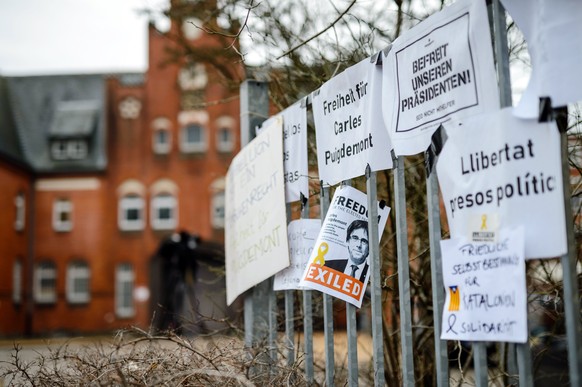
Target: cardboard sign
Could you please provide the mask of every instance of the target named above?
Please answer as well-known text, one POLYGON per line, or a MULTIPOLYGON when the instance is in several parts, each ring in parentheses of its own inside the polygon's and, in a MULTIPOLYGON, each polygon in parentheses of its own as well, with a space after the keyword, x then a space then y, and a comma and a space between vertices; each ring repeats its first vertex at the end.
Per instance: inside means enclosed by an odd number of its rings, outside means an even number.
POLYGON ((466 237, 475 241, 497 241, 496 233, 499 228, 524 226, 525 231, 525 258, 543 258, 561 256, 567 249, 559 135, 555 122, 539 123, 535 120, 524 120, 514 117, 510 107, 496 113, 472 117, 465 120, 444 125, 448 138, 437 162, 437 171, 452 238, 466 237))
POLYGON ((307 135, 307 118, 306 107, 302 107, 299 102, 285 109, 282 113, 283 118, 284 162, 285 197, 287 203, 300 200, 301 193, 307 198, 309 197, 308 178, 307 135))
POLYGON ((226 264, 227 304, 231 304, 241 293, 278 272, 289 265, 286 212, 284 195, 283 162, 282 119, 274 120, 234 158, 227 173, 225 210, 226 214, 225 242, 226 264))
MULTIPOLYGON (((369 249, 367 195, 353 188, 348 186, 341 186, 336 190, 304 273, 300 285, 318 290, 360 307, 367 284, 370 272, 369 259, 369 249)), ((380 237, 384 229, 390 208, 378 209, 378 231, 380 237)))
POLYGON ((441 240, 443 275, 446 298, 443 310, 441 339, 450 340, 526 342, 528 337, 527 322, 527 297, 525 272, 523 228, 509 231, 502 229, 498 243, 476 243, 460 239, 441 240))
POLYGON ((431 16, 396 39, 387 57, 383 61, 383 92, 384 118, 390 133, 396 155, 411 155, 425 151, 430 143, 431 135, 441 123, 455 117, 461 117, 489 111, 496 111, 499 107, 499 98, 485 2, 460 0, 431 16))
POLYGON ((290 266, 277 273, 274 278, 274 291, 282 290, 303 289, 299 284, 306 267, 309 257, 311 254, 321 227, 321 221, 318 219, 299 219, 290 222, 288 225, 288 240, 289 246, 290 266))
POLYGON ((318 163, 320 179, 329 185, 333 185, 348 179, 364 175, 368 163, 372 171, 392 168, 390 153, 392 147, 381 116, 381 68, 370 62, 370 59, 366 59, 341 73, 324 84, 313 96, 313 111, 315 123, 318 163))
POLYGON ((582 62, 582 23, 582 2, 569 0, 502 0, 503 4, 523 34, 526 41, 531 60, 532 70, 528 86, 515 110, 516 115, 526 118, 537 118, 539 109, 539 97, 551 96, 553 107, 564 106, 582 100, 582 74, 579 67, 582 62))

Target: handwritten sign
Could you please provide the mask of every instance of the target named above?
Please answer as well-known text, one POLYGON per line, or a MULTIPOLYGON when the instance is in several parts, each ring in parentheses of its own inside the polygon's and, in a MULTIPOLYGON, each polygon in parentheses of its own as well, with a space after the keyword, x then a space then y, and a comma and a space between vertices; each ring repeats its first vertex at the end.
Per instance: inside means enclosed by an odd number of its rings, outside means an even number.
POLYGON ((302 276, 314 246, 321 227, 321 221, 318 219, 298 219, 289 223, 288 228, 288 240, 289 246, 290 266, 277 273, 274 278, 274 290, 281 290, 302 289, 299 285, 302 276))
MULTIPOLYGON (((360 307, 369 277, 369 253, 368 220, 367 198, 365 194, 350 186, 340 186, 335 192, 325 219, 304 273, 300 285, 318 290, 360 307)), ((390 208, 378 208, 378 219, 374 219, 378 224, 378 231, 380 237, 385 226, 390 208)))
POLYGON ((226 263, 227 304, 231 304, 241 293, 278 272, 289 265, 285 207, 282 152, 283 152, 282 129, 282 118, 273 121, 233 159, 227 174, 226 191, 226 218, 225 239, 226 263))
POLYGON ((333 185, 341 181, 363 175, 368 164, 372 171, 392 168, 392 161, 389 155, 392 148, 388 133, 384 126, 381 113, 381 69, 366 59, 344 71, 324 84, 313 96, 313 111, 316 130, 318 165, 320 177, 325 183, 333 185))
POLYGON ((493 114, 483 115, 444 125, 448 138, 437 162, 437 171, 452 238, 463 237, 495 237, 496 228, 525 226, 525 254, 527 258, 543 258, 559 256, 565 253, 567 248, 566 237, 559 134, 555 122, 539 123, 535 120, 525 120, 514 117, 510 107, 493 114))
POLYGON ((396 155, 410 155, 425 151, 430 143, 431 135, 441 123, 450 119, 454 116, 460 117, 487 111, 494 111, 499 108, 497 83, 490 38, 486 7, 484 2, 460 0, 440 12, 434 14, 396 39, 387 57, 383 62, 384 72, 383 79, 384 117, 387 125, 390 129, 396 155))
POLYGON ((441 240, 443 275, 446 296, 443 312, 441 339, 452 340, 526 342, 528 337, 527 324, 527 305, 525 272, 523 228, 509 231, 502 230, 498 243, 475 243, 460 239, 441 240))

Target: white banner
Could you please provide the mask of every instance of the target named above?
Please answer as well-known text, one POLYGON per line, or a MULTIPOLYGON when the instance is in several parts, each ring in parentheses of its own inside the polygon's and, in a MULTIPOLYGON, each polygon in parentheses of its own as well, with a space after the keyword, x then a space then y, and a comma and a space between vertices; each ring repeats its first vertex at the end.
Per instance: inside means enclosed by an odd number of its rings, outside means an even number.
POLYGON ((510 107, 496 113, 477 116, 458 122, 444 124, 448 138, 437 161, 437 171, 452 238, 466 237, 475 241, 496 241, 496 230, 502 227, 514 227, 523 226, 525 230, 525 258, 541 258, 561 256, 567 249, 560 151, 560 137, 555 122, 539 123, 535 120, 524 120, 514 117, 510 107))
MULTIPOLYGON (((369 247, 367 195, 349 186, 340 186, 335 192, 326 216, 299 286, 312 288, 341 299, 360 308, 369 277, 369 247)), ((381 236, 385 226, 390 208, 386 207, 382 209, 378 208, 378 231, 381 236)))
POLYGON ((484 1, 460 0, 431 16, 396 39, 389 54, 383 61, 383 109, 386 125, 389 129, 396 155, 412 155, 425 151, 430 143, 431 135, 441 123, 455 117, 461 117, 499 109, 499 95, 493 58, 486 6, 484 1))
POLYGON ((288 203, 300 200, 300 195, 302 192, 305 198, 309 198, 308 179, 307 133, 307 124, 306 107, 301 107, 301 103, 298 102, 282 111, 284 130, 283 128, 284 146, 284 169, 285 191, 286 202, 288 203))
POLYGON ((532 70, 528 86, 515 110, 515 114, 521 117, 530 118, 538 118, 539 104, 539 98, 547 96, 552 97, 552 106, 557 107, 562 106, 582 100, 582 73, 579 68, 582 60, 582 2, 576 0, 502 0, 503 4, 523 34, 526 41, 531 60, 532 70))
POLYGON ((299 284, 306 267, 309 258, 315 245, 317 237, 321 228, 321 221, 318 219, 299 219, 290 222, 288 225, 288 237, 290 261, 290 266, 281 271, 275 275, 273 287, 275 291, 284 290, 303 289, 299 284))
POLYGON ((498 243, 477 243, 453 239, 441 240, 443 275, 446 298, 443 310, 441 339, 445 340, 526 342, 528 337, 527 322, 527 307, 523 228, 512 230, 501 230, 498 243))
POLYGON ((390 156, 391 144, 387 131, 384 127, 381 110, 381 70, 368 58, 349 68, 324 84, 317 92, 313 93, 313 112, 315 122, 319 176, 326 184, 333 185, 348 179, 364 175, 368 163, 372 171, 392 168, 392 160, 390 156))
POLYGON ((282 155, 283 151, 282 130, 282 118, 274 120, 252 141, 235 156, 228 170, 226 186, 226 221, 225 236, 227 304, 231 304, 241 293, 273 275, 289 265, 289 255, 287 238, 282 155))

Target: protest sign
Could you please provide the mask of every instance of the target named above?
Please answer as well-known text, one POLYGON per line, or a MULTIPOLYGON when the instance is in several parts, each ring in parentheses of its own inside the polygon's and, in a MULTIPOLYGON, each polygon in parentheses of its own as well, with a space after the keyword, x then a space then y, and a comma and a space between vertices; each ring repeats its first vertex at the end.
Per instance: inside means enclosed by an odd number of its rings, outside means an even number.
POLYGON ((389 130, 396 155, 411 155, 425 151, 430 143, 430 137, 441 123, 454 117, 462 117, 482 112, 493 111, 499 109, 499 96, 493 58, 486 7, 483 1, 460 0, 434 14, 403 34, 393 42, 391 50, 383 62, 383 109, 386 126, 389 130))
POLYGON ((307 264, 308 259, 313 249, 321 227, 321 221, 318 219, 300 219, 289 222, 288 226, 288 240, 289 246, 290 266, 277 273, 274 278, 274 282, 273 287, 275 291, 281 290, 302 289, 299 285, 301 278, 307 264))
POLYGON ((324 183, 333 185, 341 181, 363 175, 368 164, 373 172, 393 167, 390 152, 392 148, 387 131, 384 127, 381 112, 381 70, 367 58, 341 73, 324 84, 313 96, 313 110, 315 125, 319 174, 324 183))
POLYGON ((257 137, 241 150, 233 160, 227 173, 225 210, 226 214, 225 242, 226 266, 227 304, 231 304, 241 293, 278 272, 289 265, 289 261, 286 224, 286 210, 284 196, 283 163, 281 155, 283 151, 282 130, 282 118, 273 121, 257 137))
POLYGON ((467 237, 472 240, 495 241, 497 228, 525 226, 525 258, 540 258, 561 256, 567 251, 559 133, 555 122, 539 123, 535 120, 525 120, 514 117, 511 108, 506 108, 496 113, 477 116, 444 125, 448 138, 437 161, 437 171, 452 238, 467 237))
MULTIPOLYGON (((300 285, 318 290, 360 307, 369 277, 369 247, 367 198, 365 194, 350 186, 341 186, 336 190, 304 273, 300 285)), ((378 209, 378 231, 380 237, 384 229, 390 208, 384 207, 378 209)))
POLYGON ((284 141, 283 146, 284 173, 285 187, 285 197, 286 203, 289 203, 300 200, 301 192, 305 197, 309 197, 308 186, 308 169, 307 146, 307 124, 306 107, 297 102, 280 113, 267 119, 260 128, 256 128, 256 134, 261 133, 262 129, 269 126, 272 120, 283 119, 283 137, 284 141))
POLYGON ((582 61, 582 22, 582 2, 569 0, 502 0, 503 4, 523 34, 526 41, 531 60, 532 70, 527 88, 522 95, 520 101, 515 110, 515 115, 526 118, 534 118, 539 115, 539 97, 551 97, 553 107, 564 106, 582 100, 582 74, 579 68, 582 61))
POLYGON ((441 240, 443 275, 446 298, 443 310, 441 339, 448 340, 526 342, 528 337, 527 322, 527 307, 523 228, 511 230, 501 229, 498 243, 476 243, 461 239, 441 240))

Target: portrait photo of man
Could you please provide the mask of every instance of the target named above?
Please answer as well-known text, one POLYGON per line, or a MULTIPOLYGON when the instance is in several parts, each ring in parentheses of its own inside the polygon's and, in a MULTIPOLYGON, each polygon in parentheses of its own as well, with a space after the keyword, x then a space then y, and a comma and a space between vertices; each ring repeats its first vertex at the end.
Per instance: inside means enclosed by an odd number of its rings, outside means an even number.
POLYGON ((326 260, 324 265, 338 271, 348 274, 361 282, 365 281, 369 266, 367 260, 369 252, 368 222, 363 220, 354 220, 348 227, 346 231, 346 241, 348 249, 349 259, 326 260))

